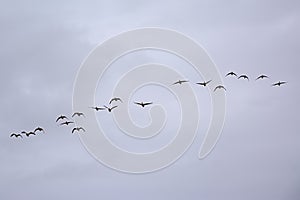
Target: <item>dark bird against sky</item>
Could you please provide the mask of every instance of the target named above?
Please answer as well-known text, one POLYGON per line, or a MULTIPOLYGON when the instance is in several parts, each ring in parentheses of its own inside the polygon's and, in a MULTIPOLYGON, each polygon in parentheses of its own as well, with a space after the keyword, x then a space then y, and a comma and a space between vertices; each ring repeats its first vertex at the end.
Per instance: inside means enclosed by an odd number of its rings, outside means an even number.
POLYGON ((103 110, 107 109, 104 107, 100 107, 94 106, 96 107, 89 107, 97 111, 103 110))
POLYGON ((83 116, 84 117, 85 116, 84 113, 80 112, 74 112, 72 116, 72 117, 79 116, 77 117, 83 116))
POLYGON ((265 75, 261 75, 257 77, 256 80, 262 79, 269 78, 269 77, 265 75))
POLYGON ((113 112, 111 111, 119 106, 117 106, 109 107, 104 105, 104 106, 108 111, 109 112, 113 112))
POLYGON ((233 72, 228 72, 230 73, 227 73, 225 77, 230 76, 236 76, 237 78, 237 74, 233 72))
POLYGON ((238 77, 238 79, 242 79, 240 78, 247 79, 249 82, 249 77, 246 75, 242 75, 238 77))
POLYGON ((19 137, 23 138, 24 137, 20 134, 13 133, 9 136, 11 137, 15 137, 18 138, 19 137))
POLYGON ((44 132, 44 129, 40 127, 38 127, 32 132, 36 133, 37 131, 44 132))
POLYGON ((28 138, 30 135, 36 135, 35 132, 29 131, 31 132, 28 132, 22 131, 21 134, 25 134, 28 138))
POLYGON ((66 116, 62 115, 60 116, 56 119, 56 122, 60 121, 58 120, 68 119, 66 116))
POLYGON ((82 127, 76 127, 72 129, 72 133, 74 133, 76 131, 80 132, 81 131, 85 132, 85 129, 82 127))
POLYGON ((282 81, 284 82, 279 81, 279 82, 272 84, 272 86, 280 86, 287 83, 288 82, 282 81))
POLYGON ((189 81, 187 80, 179 80, 175 82, 171 85, 181 84, 180 85, 184 83, 187 83, 189 81))
POLYGON ((153 104, 153 102, 145 102, 147 103, 141 102, 134 102, 134 104, 139 105, 142 107, 146 107, 145 106, 153 104))
POLYGON ((222 89, 226 91, 226 88, 222 85, 217 86, 214 90, 215 91, 219 89, 222 89))
POLYGON ((67 125, 68 126, 70 124, 75 123, 71 121, 67 121, 60 124, 62 126, 63 125, 67 125))
POLYGON ((122 98, 115 97, 111 99, 109 103, 110 104, 114 101, 120 101, 122 103, 124 102, 120 99, 122 98))
POLYGON ((206 82, 205 81, 203 82, 196 83, 196 84, 204 86, 204 87, 208 85, 212 80, 210 80, 206 82))

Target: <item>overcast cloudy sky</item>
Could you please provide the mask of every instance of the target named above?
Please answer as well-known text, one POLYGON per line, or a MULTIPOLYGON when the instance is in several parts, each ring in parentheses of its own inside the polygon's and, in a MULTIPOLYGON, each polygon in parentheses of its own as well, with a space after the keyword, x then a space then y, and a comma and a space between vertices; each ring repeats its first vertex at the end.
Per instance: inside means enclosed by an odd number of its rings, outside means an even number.
MULTIPOLYGON (((213 1, 199 1, 195 0, 177 1, 111 1, 52 1, 47 3, 39 1, 1 1, 0 14, 1 35, 0 40, 0 92, 0 199, 84 199, 204 199, 208 200, 225 199, 249 199, 298 200, 300 196, 300 151, 299 104, 300 100, 298 76, 300 72, 299 54, 300 50, 300 2, 295 0, 281 1, 213 1), (156 173, 134 175, 117 172, 98 163, 85 149, 76 135, 71 135, 69 128, 60 128, 55 123, 56 117, 61 114, 71 114, 73 84, 79 66, 93 48, 98 44, 119 33, 136 28, 151 26, 173 29, 190 36, 205 48, 218 67, 222 76, 232 70, 240 74, 245 73, 252 78, 251 82, 224 78, 227 89, 227 117, 222 135, 214 151, 205 160, 198 160, 197 156, 204 134, 199 130, 199 136, 186 154, 173 165, 156 173), (33 129, 39 125, 46 129, 48 133, 30 138, 18 139, 9 138, 10 133, 33 129), (262 73, 269 75, 271 79, 257 83, 252 80, 262 73), (289 81, 287 85, 275 88, 269 86, 278 80, 289 81)), ((139 62, 129 58, 125 62, 137 63, 164 56, 148 53, 135 55, 139 62)), ((186 72, 194 81, 192 72, 186 72)))

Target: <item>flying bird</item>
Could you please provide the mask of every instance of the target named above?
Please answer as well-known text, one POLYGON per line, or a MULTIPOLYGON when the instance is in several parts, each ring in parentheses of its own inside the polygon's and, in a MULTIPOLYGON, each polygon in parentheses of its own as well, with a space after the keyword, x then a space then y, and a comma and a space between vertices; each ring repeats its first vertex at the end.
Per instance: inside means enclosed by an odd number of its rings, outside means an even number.
POLYGON ((19 137, 23 138, 24 137, 20 134, 13 133, 9 136, 11 137, 15 137, 18 138, 19 137))
POLYGON ((113 112, 111 111, 119 106, 108 107, 104 105, 104 106, 109 112, 113 112))
POLYGON ((84 113, 80 112, 76 112, 74 113, 73 113, 72 117, 78 116, 78 117, 82 116, 85 117, 84 113))
POLYGON ((204 82, 206 81, 197 83, 196 84, 204 86, 204 87, 208 85, 206 84, 208 84, 213 80, 208 80, 210 81, 204 82))
POLYGON ((226 88, 222 85, 217 86, 214 90, 215 91, 218 89, 224 89, 226 92, 226 88))
POLYGON ((124 102, 120 99, 122 98, 115 97, 111 99, 109 103, 110 104, 114 101, 120 101, 122 103, 124 102))
POLYGON ((73 127, 72 133, 74 133, 76 131, 80 132, 81 131, 85 132, 85 129, 82 127, 75 127, 74 129, 73 127))
POLYGON ((145 102, 147 103, 141 102, 134 102, 134 104, 139 105, 143 107, 145 107, 145 106, 153 104, 153 102, 145 102))
POLYGON ((179 80, 175 82, 171 85, 181 84, 180 85, 189 81, 185 80, 179 80))
POLYGON ((272 84, 272 86, 280 86, 287 83, 287 82, 282 81, 284 82, 279 81, 279 82, 272 84))
POLYGON ((68 119, 66 116, 62 115, 60 116, 56 119, 56 122, 60 121, 58 120, 68 119))
POLYGON ((243 79, 247 79, 249 82, 249 77, 246 75, 242 75, 238 77, 238 79, 243 78, 243 79))
POLYGON ((89 107, 97 111, 101 110, 105 110, 107 108, 101 107, 96 107, 98 106, 94 107, 89 107))
POLYGON ((269 78, 269 77, 265 75, 261 75, 257 77, 256 80, 262 79, 269 78))
POLYGON ((28 138, 30 135, 36 135, 35 132, 29 131, 31 132, 28 132, 22 131, 21 134, 25 134, 28 138))
POLYGON ((228 72, 230 73, 227 73, 225 77, 230 76, 236 76, 237 78, 237 74, 233 72, 228 72))
POLYGON ((43 128, 39 127, 38 127, 32 132, 36 133, 37 131, 44 132, 45 132, 43 128))
POLYGON ((68 126, 70 124, 75 123, 71 121, 67 121, 60 124, 62 126, 63 125, 67 125, 68 126))

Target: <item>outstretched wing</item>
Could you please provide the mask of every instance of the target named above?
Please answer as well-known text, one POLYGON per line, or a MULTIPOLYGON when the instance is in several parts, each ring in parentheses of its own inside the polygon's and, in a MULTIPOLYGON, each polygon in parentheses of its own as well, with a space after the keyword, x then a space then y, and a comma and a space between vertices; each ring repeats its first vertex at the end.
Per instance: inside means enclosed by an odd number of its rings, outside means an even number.
POLYGON ((208 84, 213 80, 210 80, 205 83, 208 84))
POLYGON ((112 110, 118 107, 119 106, 114 106, 110 109, 112 110))
POLYGON ((146 102, 148 103, 144 103, 144 106, 150 105, 154 103, 152 102, 146 102))
POLYGON ((136 104, 142 106, 142 103, 138 102, 134 102, 134 104, 136 104))
POLYGON ((179 82, 181 81, 177 81, 172 84, 173 85, 181 83, 179 82))
POLYGON ((69 123, 66 122, 60 123, 61 127, 63 125, 67 125, 69 123))
POLYGON ((115 102, 115 98, 112 98, 109 102, 110 105, 114 100, 115 102))
POLYGON ((204 86, 205 84, 205 82, 198 82, 200 83, 196 83, 196 84, 204 86))
POLYGON ((57 118, 56 121, 57 123, 61 118, 61 116, 57 118))

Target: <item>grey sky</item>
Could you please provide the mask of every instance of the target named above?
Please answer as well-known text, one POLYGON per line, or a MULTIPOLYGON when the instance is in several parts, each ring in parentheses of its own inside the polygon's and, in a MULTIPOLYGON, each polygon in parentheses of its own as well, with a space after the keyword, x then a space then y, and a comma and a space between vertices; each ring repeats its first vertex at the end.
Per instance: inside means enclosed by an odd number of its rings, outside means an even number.
MULTIPOLYGON (((300 3, 296 1, 175 1, 122 1, 66 1, 62 3, 58 1, 43 3, 39 1, 2 1, 0 11, 1 38, 0 36, 0 89, 1 93, 0 104, 0 199, 64 199, 68 198, 77 199, 205 199, 209 200, 222 199, 284 199, 295 200, 299 199, 300 179, 300 132, 298 124, 300 120, 298 102, 300 101, 298 76, 300 71, 300 63, 298 54, 300 50, 300 3), (58 128, 55 123, 56 117, 61 114, 70 114, 73 84, 78 69, 81 63, 95 46, 114 35, 134 28, 151 26, 174 29, 191 37, 202 45, 214 61, 223 75, 232 69, 240 74, 245 73, 253 79, 249 82, 231 79, 224 79, 227 89, 227 116, 222 136, 213 152, 205 160, 198 160, 197 156, 207 124, 200 127, 199 135, 194 143, 184 156, 172 166, 158 172, 144 175, 134 175, 119 173, 101 165, 90 156, 82 145, 78 137, 71 134, 68 128, 58 128), (47 134, 17 141, 8 137, 12 131, 31 130, 38 125, 42 126, 47 130, 47 134), (272 79, 258 83, 252 80, 262 73, 268 74, 272 79), (279 80, 288 81, 286 86, 271 89, 270 84, 279 80)), ((138 54, 125 62, 134 64, 155 59, 160 61, 166 59, 163 54, 148 53, 138 54)), ((200 107, 207 111, 205 104, 208 100, 207 93, 199 93, 200 107)), ((197 77, 190 71, 181 66, 181 70, 191 81, 197 81, 197 77)), ((147 90, 143 93, 137 93, 136 97, 147 97, 147 90)), ((105 91, 106 96, 98 98, 105 100, 110 97, 109 92, 105 91)), ((133 107, 133 116, 141 116, 136 113, 133 107)), ((210 117, 204 117, 203 125, 210 117)), ((106 119, 109 128, 111 119, 106 119)), ((111 77, 119 75, 115 72, 111 77)))

